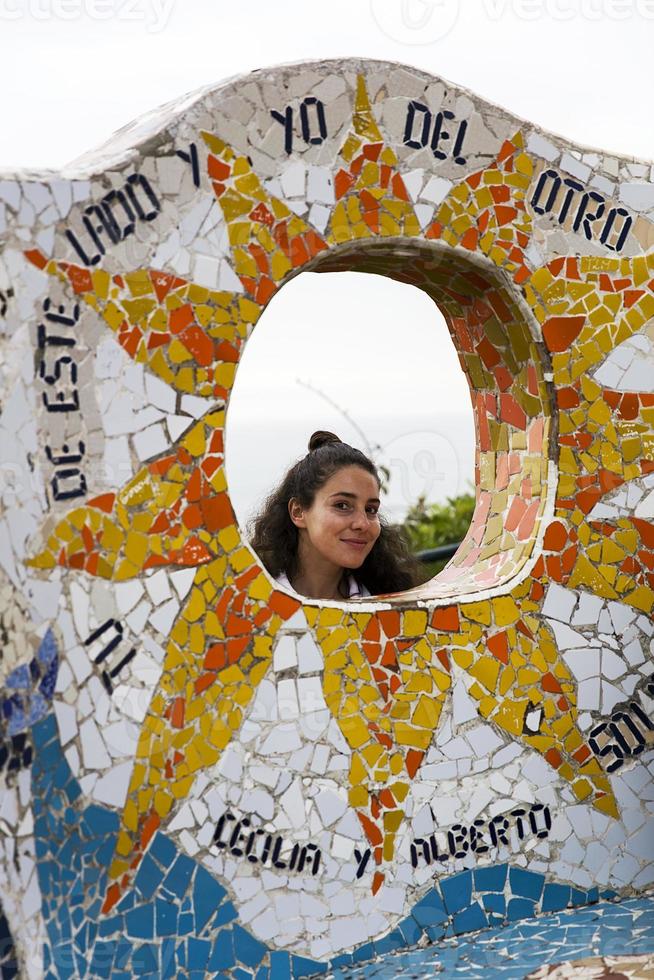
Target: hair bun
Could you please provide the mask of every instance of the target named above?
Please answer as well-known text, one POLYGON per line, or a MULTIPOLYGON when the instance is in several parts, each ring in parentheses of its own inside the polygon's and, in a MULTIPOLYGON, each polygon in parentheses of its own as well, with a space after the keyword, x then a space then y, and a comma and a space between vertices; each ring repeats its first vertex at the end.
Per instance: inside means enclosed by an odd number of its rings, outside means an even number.
POLYGON ((326 445, 343 442, 337 435, 331 432, 323 430, 318 430, 313 433, 309 439, 308 448, 309 452, 312 452, 326 445))

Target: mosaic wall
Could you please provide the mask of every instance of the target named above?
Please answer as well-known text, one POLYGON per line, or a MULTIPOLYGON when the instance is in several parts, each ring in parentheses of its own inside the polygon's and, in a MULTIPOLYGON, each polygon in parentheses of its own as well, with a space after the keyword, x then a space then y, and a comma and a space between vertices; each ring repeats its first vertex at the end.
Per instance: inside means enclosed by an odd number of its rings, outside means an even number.
MULTIPOLYGON (((654 671, 654 176, 651 165, 575 147, 435 77, 397 65, 349 60, 266 70, 189 96, 128 127, 63 173, 11 175, 0 178, 1 567, 0 824, 0 971, 3 977, 293 977, 340 971, 426 940, 436 941, 596 903, 597 913, 646 894, 654 879, 654 671), (302 602, 271 581, 235 519, 225 470, 224 417, 243 347, 269 301, 292 275, 307 270, 376 272, 422 288, 443 311, 469 385, 476 427, 476 509, 466 540, 438 578, 406 594, 343 603, 302 602)), ((560 961, 574 946, 561 926, 560 961)))

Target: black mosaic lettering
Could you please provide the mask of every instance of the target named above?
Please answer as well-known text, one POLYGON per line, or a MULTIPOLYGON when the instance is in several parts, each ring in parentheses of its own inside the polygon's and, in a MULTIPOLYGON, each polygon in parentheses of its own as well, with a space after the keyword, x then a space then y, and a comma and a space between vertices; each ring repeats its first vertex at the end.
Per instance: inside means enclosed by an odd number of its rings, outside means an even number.
POLYGON ((262 852, 261 858, 261 862, 265 864, 269 856, 272 845, 272 835, 268 832, 265 836, 265 840, 262 852))
POLYGON ((427 841, 421 838, 415 838, 410 847, 411 863, 415 869, 418 865, 418 848, 421 848, 424 859, 428 866, 431 862, 430 848, 427 841))
POLYGON ((131 203, 136 211, 138 217, 145 222, 150 222, 157 216, 161 208, 160 204, 148 180, 143 174, 138 173, 130 175, 127 180, 126 191, 131 203), (139 195, 143 194, 147 200, 141 202, 137 195, 137 190, 139 195), (146 210, 148 203, 150 206, 150 210, 146 210))
POLYGON ((78 321, 80 313, 80 306, 76 301, 73 305, 71 313, 67 313, 65 305, 59 304, 55 309, 51 300, 48 296, 43 303, 43 310, 45 319, 49 321, 71 327, 75 326, 78 321))
POLYGON ((257 835, 263 833, 259 828, 251 831, 249 835, 245 850, 245 855, 250 863, 258 863, 258 857, 252 852, 257 839, 257 835))
POLYGON ((69 500, 86 495, 87 489, 87 483, 84 475, 77 467, 58 470, 53 477, 51 481, 51 486, 54 498, 57 501, 69 500))
POLYGON ((518 808, 511 811, 511 816, 515 818, 515 824, 518 836, 520 841, 524 840, 525 836, 525 826, 522 818, 526 815, 526 811, 522 808, 518 808))
POLYGON ((136 216, 123 190, 112 190, 102 199, 101 206, 104 213, 113 230, 116 242, 123 240, 133 233, 135 229, 136 216), (118 217, 113 207, 122 209, 122 215, 118 211, 118 217))
MULTIPOLYGON (((303 99, 299 108, 299 121, 301 137, 306 145, 320 145, 327 139, 328 135, 324 103, 316 97, 308 96, 303 99)), ((282 125, 284 132, 284 149, 287 155, 292 154, 295 128, 295 118, 292 106, 286 106, 283 111, 270 110, 271 117, 282 125)))
POLYGON ((531 836, 541 839, 548 838, 552 823, 551 813, 548 806, 536 802, 529 809, 519 808, 511 812, 508 817, 504 815, 497 815, 490 820, 478 818, 468 827, 458 824, 443 833, 445 837, 445 844, 442 853, 439 848, 438 832, 433 832, 427 839, 415 838, 410 844, 410 860, 413 868, 417 868, 423 859, 426 866, 436 862, 446 862, 452 859, 461 859, 471 852, 479 855, 487 853, 501 844, 508 846, 512 844, 509 834, 512 827, 517 831, 513 846, 531 836))
POLYGON ((354 852, 355 859, 357 863, 356 874, 357 879, 360 879, 363 875, 369 859, 371 855, 371 851, 369 847, 362 853, 355 847, 354 852))
POLYGON ((287 867, 286 862, 281 860, 281 851, 283 844, 283 840, 279 835, 275 841, 272 856, 272 863, 275 868, 284 869, 287 867))
POLYGON ((327 129, 325 115, 324 105, 321 100, 314 97, 307 97, 302 102, 300 108, 300 113, 302 136, 306 144, 319 145, 327 138, 327 129), (312 135, 311 119, 309 113, 309 108, 315 106, 315 117, 317 121, 318 129, 318 135, 312 135))
POLYGON ((614 207, 609 210, 600 238, 601 243, 617 252, 621 250, 625 243, 633 222, 632 216, 622 207, 614 207), (616 219, 621 219, 617 233, 617 240, 613 243, 609 241, 616 219))
POLYGON ((449 856, 444 852, 439 851, 438 839, 435 833, 430 835, 429 841, 431 854, 433 861, 445 862, 449 856))
POLYGON ((293 871, 302 872, 309 859, 309 852, 313 850, 313 856, 311 864, 311 874, 315 875, 318 871, 320 859, 320 852, 314 844, 301 845, 296 842, 293 847, 288 867, 289 871, 293 871))
POLYGON ((230 812, 225 812, 219 819, 215 828, 212 841, 214 845, 220 848, 227 848, 227 842, 222 839, 222 834, 226 824, 228 821, 232 821, 236 819, 230 812))
MULTIPOLYGON (((641 724, 643 732, 650 731, 654 731, 654 725, 644 712, 640 705, 635 700, 629 704, 632 711, 636 716, 641 724)), ((647 685, 646 690, 651 693, 651 682, 647 685)))
POLYGON ((536 189, 530 203, 534 211, 540 215, 545 215, 551 211, 558 194, 561 184, 561 179, 558 174, 553 170, 549 169, 542 172, 537 183, 536 189), (544 205, 541 201, 549 180, 551 183, 544 205))
MULTIPOLYGON (((321 852, 317 845, 311 843, 301 844, 297 842, 292 845, 288 859, 284 861, 282 854, 286 845, 283 837, 266 831, 262 828, 251 828, 251 818, 247 816, 238 818, 228 810, 217 821, 212 837, 212 845, 222 850, 227 849, 232 856, 238 858, 245 858, 252 864, 268 864, 280 870, 315 875, 320 871, 321 852), (257 847, 264 842, 259 853, 257 847)), ((355 855, 359 864, 358 877, 362 876, 370 854, 369 849, 362 857, 355 849, 355 855)))
MULTIPOLYGON (((66 236, 84 265, 89 267, 97 264, 106 253, 107 241, 109 245, 114 245, 127 238, 134 233, 137 221, 150 222, 155 219, 161 210, 161 205, 147 177, 139 172, 129 176, 122 188, 111 190, 96 203, 91 204, 85 209, 82 222, 92 247, 85 245, 74 231, 68 227, 65 232, 66 236)), ((191 164, 194 167, 194 181, 197 170, 197 150, 194 159, 190 150, 191 164)))
POLYGON ((4 290, 0 290, 0 317, 4 318, 7 312, 9 301, 13 296, 15 291, 10 287, 4 290))
POLYGON ((104 247, 100 242, 100 246, 95 251, 91 250, 87 251, 74 232, 70 229, 66 229, 65 234, 72 245, 83 264, 90 267, 98 263, 105 253, 104 247))
MULTIPOLYGON (((648 734, 654 730, 654 725, 635 698, 624 705, 618 706, 609 719, 600 723, 591 730, 589 738, 589 746, 597 757, 604 760, 604 767, 608 773, 616 771, 623 766, 626 760, 640 755, 649 744, 648 734), (613 759, 609 761, 611 754, 613 759)), ((654 694, 652 677, 643 683, 643 692, 650 695, 654 694)))
MULTIPOLYGON (((121 238, 120 230, 111 210, 97 204, 93 204, 85 209, 83 222, 87 227, 92 238, 99 245, 99 235, 104 234, 108 237, 111 244, 117 244, 121 238), (94 218, 98 220, 98 224, 91 224, 94 218)), ((104 198, 102 203, 104 206, 104 198)))
POLYGON ((593 239, 594 232, 591 224, 598 220, 604 212, 605 206, 605 200, 600 194, 594 191, 589 191, 584 193, 572 226, 574 231, 578 231, 581 226, 585 236, 589 241, 593 239), (594 212, 590 212, 586 209, 591 201, 597 206, 594 212))
POLYGON ((563 224, 567 218, 570 210, 571 204, 576 192, 583 192, 583 185, 577 181, 570 178, 565 178, 563 184, 566 189, 558 215, 558 223, 563 224))
MULTIPOLYGON (((64 304, 55 304, 47 297, 43 303, 44 320, 37 325, 37 351, 38 377, 48 388, 40 394, 47 413, 66 413, 79 412, 78 369, 76 361, 76 337, 66 329, 76 326, 80 313, 79 303, 74 303, 69 310, 64 304), (61 329, 51 332, 53 325, 61 329)), ((61 448, 45 447, 47 459, 56 471, 49 481, 54 501, 64 501, 83 496, 87 493, 86 477, 79 466, 85 454, 85 446, 83 440, 78 440, 78 449, 71 451, 66 443, 61 448)))
MULTIPOLYGON (((99 666, 107 662, 111 654, 119 648, 124 638, 123 634, 124 630, 122 622, 110 618, 88 636, 85 642, 85 646, 90 647, 100 640, 107 631, 113 628, 115 634, 106 642, 92 659, 95 665, 99 666)), ((113 680, 136 655, 136 648, 132 647, 128 652, 118 658, 114 665, 103 668, 101 672, 101 679, 110 696, 113 692, 113 680)))
POLYGON ((284 128, 284 148, 286 153, 289 154, 292 152, 293 144, 293 111, 291 107, 287 106, 282 113, 276 110, 270 110, 271 117, 280 123, 284 128))
POLYGON ((432 114, 427 106, 412 99, 408 106, 403 141, 405 145, 417 149, 424 148, 428 143, 432 120, 432 114), (414 134, 416 124, 421 127, 419 139, 414 134))
POLYGON ((49 446, 45 446, 46 455, 50 462, 55 466, 62 465, 68 465, 80 462, 84 456, 85 448, 84 443, 80 440, 78 443, 78 452, 71 452, 67 444, 63 444, 61 450, 55 451, 49 446))
POLYGON ((68 337, 46 334, 46 325, 41 323, 37 328, 37 346, 42 350, 49 346, 55 346, 74 347, 76 342, 74 337, 68 336, 68 337))
POLYGON ((453 142, 450 131, 444 128, 445 122, 455 122, 455 114, 449 110, 438 111, 434 116, 428 107, 422 103, 412 99, 408 104, 403 137, 403 143, 411 148, 418 149, 424 148, 429 145, 435 158, 440 160, 444 160, 451 156, 455 163, 461 165, 465 164, 466 160, 461 153, 468 125, 466 120, 460 121, 453 142), (447 151, 442 148, 443 143, 451 145, 452 149, 447 151))
POLYGON ((548 806, 540 803, 531 806, 528 816, 531 829, 535 836, 541 839, 547 838, 552 825, 551 813, 548 806))
POLYGON ((505 816, 498 814, 489 822, 489 830, 493 846, 498 847, 500 842, 508 846, 509 842, 507 835, 509 828, 509 822, 505 816))
POLYGON ((448 843, 451 856, 457 858, 464 857, 468 852, 470 848, 470 844, 468 839, 468 829, 460 824, 455 824, 448 832, 448 843))
POLYGON ((625 246, 634 219, 624 207, 609 207, 606 198, 595 189, 586 189, 582 182, 570 177, 562 177, 554 168, 546 168, 540 174, 529 203, 537 215, 552 214, 559 225, 567 225, 575 232, 581 232, 588 241, 597 240, 611 250, 618 252, 625 246))
POLYGON ((192 171, 193 182, 195 187, 200 187, 199 163, 196 143, 190 143, 188 152, 181 150, 176 150, 176 155, 186 162, 190 164, 192 171))
POLYGON ((470 838, 470 845, 473 852, 479 854, 488 852, 489 846, 484 842, 483 831, 478 828, 485 828, 485 822, 480 819, 476 819, 473 823, 469 830, 470 838))
POLYGON ((645 741, 640 731, 633 722, 629 714, 624 711, 618 711, 613 715, 609 724, 609 728, 626 756, 630 755, 634 756, 641 753, 645 745, 645 741))
POLYGON ((623 765, 624 757, 619 746, 609 740, 600 740, 602 736, 608 733, 609 727, 607 722, 602 722, 591 730, 589 738, 589 745, 592 751, 600 758, 605 759, 612 754, 615 756, 614 760, 606 765, 606 771, 610 773, 615 771, 623 765))
MULTIPOLYGON (((55 385, 62 381, 62 375, 67 373, 69 375, 68 384, 73 387, 77 382, 77 366, 72 357, 68 354, 57 357, 51 372, 47 364, 45 356, 41 359, 39 367, 39 375, 44 382, 49 385, 55 385)), ((64 401, 64 395, 58 394, 58 399, 64 401)))
POLYGON ((434 157, 442 160, 446 159, 447 155, 440 147, 441 142, 449 141, 451 135, 444 128, 445 120, 454 120, 454 114, 448 110, 437 112, 435 119, 431 142, 430 144, 434 157))
POLYGON ((235 856, 242 856, 244 852, 242 848, 238 846, 244 839, 242 828, 246 828, 250 826, 250 820, 247 816, 238 821, 233 831, 229 841, 230 853, 235 856))

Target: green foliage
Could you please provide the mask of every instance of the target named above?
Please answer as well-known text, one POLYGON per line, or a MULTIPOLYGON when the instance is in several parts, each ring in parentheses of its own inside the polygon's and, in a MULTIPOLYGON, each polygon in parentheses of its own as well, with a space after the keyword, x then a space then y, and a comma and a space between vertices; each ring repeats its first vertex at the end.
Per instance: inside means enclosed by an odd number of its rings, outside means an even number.
MULTIPOLYGON (((471 491, 447 499, 446 503, 435 503, 427 504, 423 496, 407 512, 403 527, 412 550, 417 552, 462 541, 470 525, 475 504, 475 495, 471 491)), ((424 565, 431 578, 446 565, 448 559, 424 565)))

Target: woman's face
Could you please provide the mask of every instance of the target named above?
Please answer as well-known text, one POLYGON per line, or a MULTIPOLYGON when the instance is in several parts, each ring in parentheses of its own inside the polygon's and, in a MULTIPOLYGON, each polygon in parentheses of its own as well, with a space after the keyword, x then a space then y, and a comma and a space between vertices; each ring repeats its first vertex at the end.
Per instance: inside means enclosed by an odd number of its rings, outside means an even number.
POLYGON ((299 554, 301 562, 316 562, 324 567, 325 563, 342 568, 355 569, 361 566, 380 534, 379 509, 379 486, 375 477, 362 468, 352 464, 336 471, 316 493, 312 505, 304 509, 294 497, 289 503, 289 513, 293 522, 300 530, 299 554))

